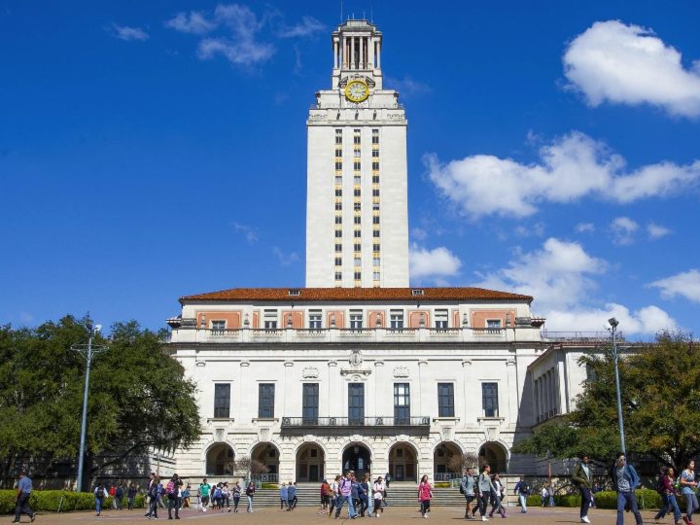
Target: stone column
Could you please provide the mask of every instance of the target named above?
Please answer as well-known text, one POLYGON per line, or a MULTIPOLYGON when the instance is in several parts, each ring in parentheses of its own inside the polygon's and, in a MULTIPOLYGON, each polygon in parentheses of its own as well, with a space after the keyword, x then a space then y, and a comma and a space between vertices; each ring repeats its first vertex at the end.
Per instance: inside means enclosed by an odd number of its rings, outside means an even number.
POLYGON ((515 425, 517 418, 517 395, 518 391, 516 381, 517 381, 515 372, 516 361, 513 359, 506 360, 507 374, 508 411, 508 425, 515 425))
MULTIPOLYGON (((455 416, 460 417, 462 424, 467 425, 471 423, 475 423, 476 419, 479 415, 477 410, 474 421, 470 421, 468 418, 469 410, 469 391, 468 393, 471 377, 471 373, 472 361, 467 359, 462 361, 463 371, 463 410, 460 415, 457 411, 457 407, 455 407, 455 416)), ((458 395, 456 391, 454 395, 458 395)))
POLYGON ((424 405, 427 409, 428 404, 427 399, 423 399, 428 394, 427 389, 423 387, 422 369, 428 365, 428 361, 422 360, 418 362, 419 368, 418 386, 419 394, 419 398, 418 411, 417 415, 423 416, 424 415, 429 415, 426 411, 422 410, 424 405))
POLYGON ((350 66, 350 69, 356 69, 355 56, 355 38, 351 36, 350 43, 350 58, 349 62, 350 66))

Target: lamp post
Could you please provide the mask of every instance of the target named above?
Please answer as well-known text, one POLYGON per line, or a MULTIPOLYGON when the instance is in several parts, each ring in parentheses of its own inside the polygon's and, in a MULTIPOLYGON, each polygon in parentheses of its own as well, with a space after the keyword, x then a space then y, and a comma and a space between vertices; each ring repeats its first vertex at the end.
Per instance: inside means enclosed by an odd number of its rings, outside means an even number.
POLYGON ((89 332, 89 338, 87 346, 83 344, 73 345, 71 349, 80 353, 86 360, 86 368, 81 425, 81 429, 78 464, 77 481, 77 491, 80 492, 83 488, 83 479, 86 433, 88 404, 89 384, 91 365, 93 356, 107 349, 105 346, 97 345, 93 346, 93 339, 94 335, 100 332, 102 327, 98 324, 93 328, 92 320, 88 319, 86 325, 89 332))
POLYGON ((613 349, 614 367, 616 384, 617 398, 617 407, 621 448, 622 453, 626 455, 626 450, 624 430, 624 425, 622 412, 621 393, 618 361, 617 336, 617 328, 619 324, 616 318, 612 317, 608 321, 611 327, 613 349))

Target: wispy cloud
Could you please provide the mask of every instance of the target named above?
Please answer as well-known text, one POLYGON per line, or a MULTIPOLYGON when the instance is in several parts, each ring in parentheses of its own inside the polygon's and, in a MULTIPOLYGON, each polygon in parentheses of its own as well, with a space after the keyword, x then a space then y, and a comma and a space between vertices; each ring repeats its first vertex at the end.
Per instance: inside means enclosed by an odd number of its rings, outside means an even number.
POLYGON ((288 254, 284 252, 278 247, 273 247, 273 253, 277 258, 282 266, 289 266, 295 263, 299 262, 299 257, 297 253, 292 251, 288 254))
POLYGON ((636 233, 639 228, 639 224, 627 217, 617 217, 611 222, 610 229, 613 238, 613 242, 618 245, 629 245, 634 243, 636 233))
POLYGON ((663 226, 653 223, 649 223, 647 226, 647 232, 650 240, 656 240, 672 234, 673 232, 672 230, 663 226))
POLYGON ((281 38, 310 37, 325 31, 326 30, 326 26, 316 19, 310 16, 303 16, 301 22, 293 26, 289 27, 283 26, 277 35, 281 38))
POLYGON ((235 232, 239 234, 244 236, 244 237, 248 243, 253 244, 259 240, 257 228, 247 225, 236 222, 233 222, 232 226, 235 232))
POLYGON ((578 233, 593 233, 595 230, 595 225, 592 223, 580 223, 575 226, 575 231, 578 233))
POLYGON ((121 26, 117 24, 112 24, 110 31, 114 37, 125 41, 146 41, 149 37, 147 32, 141 28, 137 27, 121 26))
POLYGON ((207 20, 205 14, 199 11, 192 11, 188 14, 183 12, 179 13, 174 17, 165 22, 165 26, 184 33, 195 34, 201 35, 213 30, 217 27, 217 23, 213 21, 207 20))

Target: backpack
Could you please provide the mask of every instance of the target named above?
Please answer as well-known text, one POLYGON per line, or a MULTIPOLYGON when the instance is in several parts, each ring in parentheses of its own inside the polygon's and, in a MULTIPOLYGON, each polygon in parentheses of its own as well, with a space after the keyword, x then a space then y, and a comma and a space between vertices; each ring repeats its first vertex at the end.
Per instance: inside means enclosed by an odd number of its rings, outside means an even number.
POLYGON ((158 496, 158 486, 159 485, 154 482, 150 487, 148 495, 153 499, 157 498, 158 496))
POLYGON ((97 491, 96 492, 96 496, 99 500, 100 499, 104 497, 104 490, 102 487, 98 487, 97 491))
POLYGON ((214 499, 219 499, 222 497, 222 493, 221 488, 217 487, 215 487, 213 495, 214 499))
POLYGON ((174 494, 175 488, 175 484, 173 480, 171 480, 167 483, 166 488, 166 493, 168 496, 172 496, 174 494))
POLYGON ((666 489, 663 476, 660 476, 657 481, 656 486, 656 492, 660 494, 664 494, 666 489))
POLYGON ((459 487, 460 494, 465 495, 466 495, 466 493, 465 486, 467 482, 466 477, 463 477, 459 487))

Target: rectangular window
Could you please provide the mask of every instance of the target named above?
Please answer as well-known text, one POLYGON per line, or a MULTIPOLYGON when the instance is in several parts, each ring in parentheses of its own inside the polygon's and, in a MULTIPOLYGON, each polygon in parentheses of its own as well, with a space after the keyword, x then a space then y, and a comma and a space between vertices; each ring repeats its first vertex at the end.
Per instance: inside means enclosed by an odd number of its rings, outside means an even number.
POLYGON ((335 210, 338 211, 342 211, 342 202, 336 202, 335 205, 335 210))
POLYGON ((354 184, 356 185, 360 185, 361 183, 361 176, 359 175, 355 175, 354 178, 354 184))
POLYGON ((217 333, 221 333, 225 331, 225 326, 226 322, 223 320, 213 320, 211 324, 211 328, 212 332, 217 333))
POLYGON ((373 216, 373 224, 380 224, 380 217, 378 216, 373 216))
POLYGON ((438 399, 439 417, 454 417, 454 383, 438 383, 438 399))
POLYGON ((275 383, 259 383, 259 405, 258 418, 274 418, 274 407, 275 383))
POLYGON ((355 134, 357 135, 354 135, 354 144, 361 144, 361 138, 359 134, 355 134))
POLYGON ((313 330, 320 330, 322 327, 322 314, 321 310, 309 310, 309 328, 313 330))
POLYGON ((342 197, 342 189, 338 188, 336 188, 335 191, 335 196, 338 197, 342 197))
POLYGON ((277 329, 277 310, 264 310, 264 329, 277 329))
POLYGON ((349 423, 352 425, 364 425, 364 383, 348 383, 348 413, 349 423))
POLYGON ((361 224, 361 216, 359 215, 355 216, 354 217, 354 224, 361 224))
POLYGON ((341 238, 342 236, 342 230, 335 230, 335 237, 337 238, 341 238))
POLYGON ((373 280, 380 280, 380 272, 373 272, 373 280))
POLYGON ((335 265, 338 266, 342 266, 342 258, 340 257, 336 257, 335 260, 335 265))
POLYGON ((376 266, 380 266, 381 259, 379 257, 375 257, 374 259, 373 257, 373 265, 376 266))
POLYGON ((227 383, 228 384, 215 384, 214 414, 214 418, 230 418, 230 407, 231 385, 227 383))
POLYGON ((486 417, 498 417, 499 413, 498 398, 498 383, 482 383, 482 397, 483 415, 486 417))
POLYGON ((410 387, 409 383, 394 383, 394 412, 395 424, 400 425, 404 425, 410 423, 410 387))
POLYGON ((360 171, 361 169, 361 163, 360 161, 356 161, 353 163, 353 167, 355 171, 360 171))
POLYGON ((354 237, 356 238, 360 238, 361 236, 361 230, 354 230, 354 237))
POLYGON ((342 280, 342 273, 340 272, 335 272, 335 280, 338 281, 342 280))
POLYGON ((360 149, 356 149, 355 148, 353 157, 359 158, 361 155, 361 151, 360 149))
POLYGON ((358 281, 361 280, 361 272, 354 272, 354 280, 358 281))
POLYGON ((379 163, 378 161, 374 161, 373 163, 372 161, 372 169, 376 171, 378 171, 380 168, 379 163))
POLYGON ((373 237, 375 238, 379 238, 380 236, 380 231, 378 230, 374 230, 373 233, 373 237))
POLYGON ((445 309, 436 309, 435 312, 435 329, 447 329, 448 325, 448 311, 445 309))
POLYGON ((302 416, 305 424, 315 424, 318 422, 319 400, 319 385, 316 383, 303 383, 302 416))
POLYGON ((393 329, 404 329, 404 314, 402 310, 390 310, 390 327, 393 329))
POLYGON ((376 252, 380 252, 380 244, 373 244, 373 251, 376 252))
POLYGON ((338 129, 336 129, 335 142, 337 144, 342 144, 342 130, 338 129))
POLYGON ((354 252, 361 252, 361 244, 354 244, 354 252))
POLYGON ((377 158, 379 157, 379 151, 378 149, 374 149, 372 152, 372 157, 377 158))
POLYGON ((354 205, 354 211, 357 212, 361 211, 361 203, 359 202, 355 202, 354 205))
POLYGON ((338 161, 336 161, 335 164, 335 170, 342 170, 342 162, 338 161))
POLYGON ((361 189, 357 188, 355 188, 354 191, 354 197, 361 197, 361 189))
POLYGON ((354 266, 358 267, 361 266, 361 258, 359 257, 355 257, 354 260, 354 266))
POLYGON ((363 328, 363 315, 361 311, 351 310, 350 315, 350 328, 355 330, 359 330, 363 328))
POLYGON ((335 218, 335 224, 342 224, 342 215, 336 215, 335 218))
POLYGON ((342 244, 335 244, 335 251, 338 252, 342 252, 342 244))
POLYGON ((374 202, 376 203, 373 203, 373 211, 379 211, 380 209, 380 204, 378 202, 374 202))
POLYGON ((337 148, 335 151, 336 158, 337 157, 342 157, 342 149, 337 148))
POLYGON ((487 320, 486 323, 486 327, 489 332, 497 332, 501 330, 501 320, 487 320))
POLYGON ((379 176, 377 175, 373 175, 372 178, 372 182, 375 184, 379 184, 379 176))
POLYGON ((380 195, 380 190, 377 188, 376 188, 372 190, 372 193, 373 197, 379 197, 380 195))
POLYGON ((342 184, 342 176, 336 176, 335 179, 335 183, 338 184, 342 184))

